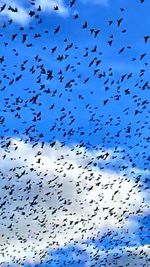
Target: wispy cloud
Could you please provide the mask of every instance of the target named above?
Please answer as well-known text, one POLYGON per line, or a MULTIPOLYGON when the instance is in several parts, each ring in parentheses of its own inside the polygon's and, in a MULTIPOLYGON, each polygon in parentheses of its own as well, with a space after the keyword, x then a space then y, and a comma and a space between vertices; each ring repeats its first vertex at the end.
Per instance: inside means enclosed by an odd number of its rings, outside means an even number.
POLYGON ((113 171, 104 171, 90 164, 91 161, 99 162, 104 160, 96 158, 104 153, 101 150, 90 152, 78 146, 61 146, 60 142, 51 147, 46 143, 42 149, 42 144, 33 145, 22 141, 11 139, 11 143, 8 150, 4 148, 0 148, 1 182, 1 188, 0 192, 1 198, 0 204, 7 200, 2 209, 3 215, 1 230, 0 244, 6 247, 0 257, 0 262, 10 262, 14 256, 14 262, 20 260, 24 260, 28 257, 33 261, 39 261, 39 250, 46 258, 46 251, 50 248, 55 248, 63 246, 74 241, 88 240, 90 238, 104 234, 111 230, 119 231, 120 227, 130 233, 129 229, 132 229, 132 220, 130 220, 130 214, 136 214, 139 209, 141 214, 148 211, 148 203, 146 200, 147 193, 142 190, 142 184, 137 184, 128 177, 119 175, 113 171), (36 204, 31 206, 35 195, 38 195, 36 204), (109 213, 112 208, 112 214, 109 213), (11 230, 8 228, 11 224, 11 230), (9 192, 13 189, 13 192, 9 192))
POLYGON ((37 8, 41 7, 41 11, 39 12, 44 12, 49 13, 54 12, 59 15, 63 16, 67 16, 68 14, 68 9, 65 5, 63 0, 50 0, 52 1, 44 0, 37 0, 35 3, 35 5, 29 5, 29 2, 26 0, 23 2, 19 2, 16 0, 11 1, 9 0, 5 0, 7 1, 2 0, 1 2, 1 6, 5 4, 6 2, 6 6, 4 10, 0 13, 0 16, 6 16, 10 19, 11 19, 15 22, 21 24, 27 24, 31 19, 31 17, 29 15, 30 10, 37 12, 37 8), (13 8, 17 8, 17 12, 13 12, 10 10, 9 9, 10 5, 13 8), (56 12, 54 9, 57 5, 58 9, 56 12))
POLYGON ((6 7, 5 8, 0 14, 2 16, 7 16, 8 18, 13 20, 14 22, 22 24, 26 24, 29 20, 30 18, 28 14, 28 10, 27 10, 22 6, 20 6, 17 2, 8 0, 6 1, 2 1, 1 4, 2 5, 6 3, 6 7), (10 5, 13 8, 17 8, 17 12, 13 12, 10 10, 9 9, 10 5))
POLYGON ((150 247, 149 245, 145 245, 145 246, 119 247, 106 251, 107 252, 98 250, 99 261, 97 261, 97 265, 98 263, 100 267, 103 264, 108 264, 107 266, 115 267, 118 266, 128 266, 130 267, 135 266, 139 267, 143 266, 147 266, 149 260, 148 260, 150 256, 150 247))
POLYGON ((68 15, 68 10, 66 6, 65 5, 63 0, 50 0, 52 1, 46 0, 39 0, 37 1, 36 2, 36 6, 38 7, 40 5, 43 12, 50 12, 54 11, 54 7, 56 7, 57 5, 58 9, 57 13, 64 16, 68 15))

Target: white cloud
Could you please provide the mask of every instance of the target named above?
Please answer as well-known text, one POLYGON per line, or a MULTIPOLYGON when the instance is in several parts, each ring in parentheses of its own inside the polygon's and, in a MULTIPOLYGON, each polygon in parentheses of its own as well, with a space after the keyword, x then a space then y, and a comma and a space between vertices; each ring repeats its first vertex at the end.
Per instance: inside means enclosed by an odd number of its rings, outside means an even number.
POLYGON ((38 0, 36 1, 34 6, 27 7, 27 3, 29 6, 29 2, 26 0, 20 5, 21 2, 18 2, 18 0, 13 1, 9 0, 2 0, 0 4, 0 6, 4 6, 2 5, 6 3, 6 7, 5 8, 0 14, 0 16, 6 16, 10 19, 11 19, 15 22, 23 25, 28 23, 31 19, 31 18, 29 15, 30 10, 35 10, 36 14, 37 13, 37 9, 39 6, 40 4, 41 8, 41 12, 45 12, 47 13, 54 12, 62 16, 67 16, 68 14, 68 10, 66 6, 65 5, 63 0, 38 0), (14 8, 17 8, 18 11, 17 12, 13 12, 8 9, 10 6, 14 8), (59 7, 58 11, 54 11, 54 7, 57 6, 59 7))
POLYGON ((126 266, 131 267, 135 266, 139 267, 143 266, 148 266, 150 257, 150 247, 149 245, 145 245, 143 246, 123 247, 115 248, 107 251, 98 251, 99 261, 97 261, 97 264, 99 264, 99 266, 109 266, 113 267, 120 266, 126 266), (101 264, 106 264, 107 262, 107 265, 103 265, 101 264))
POLYGON ((28 14, 23 8, 19 7, 18 9, 17 16, 16 14, 11 12, 7 10, 2 13, 2 15, 7 16, 8 18, 13 20, 14 22, 24 25, 27 23, 28 23, 29 19, 29 15, 28 14))
POLYGON ((50 0, 52 1, 46 0, 37 0, 36 2, 36 6, 37 8, 40 4, 42 11, 46 12, 50 11, 50 12, 54 10, 54 7, 58 6, 59 10, 58 8, 57 14, 58 13, 64 16, 68 15, 68 11, 67 6, 66 8, 63 0, 50 0))
POLYGON ((22 24, 26 24, 29 20, 28 10, 25 9, 16 2, 14 1, 6 0, 8 1, 3 1, 1 2, 1 6, 6 3, 6 7, 5 8, 0 14, 2 16, 6 16, 10 19, 11 19, 15 22, 22 24), (13 12, 7 9, 11 6, 13 8, 17 8, 18 11, 17 12, 13 12))
POLYGON ((4 254, 0 254, 0 262, 10 262, 14 256, 14 262, 20 259, 22 260, 27 257, 34 261, 38 261, 38 252, 43 250, 43 253, 50 248, 63 246, 69 242, 85 240, 91 237, 106 233, 111 229, 119 232, 119 229, 132 230, 132 220, 130 220, 130 215, 135 214, 140 208, 140 213, 147 213, 149 206, 146 200, 148 194, 142 191, 142 184, 136 184, 133 180, 111 171, 100 170, 99 168, 88 164, 92 161, 97 162, 103 159, 96 160, 98 156, 103 154, 102 150, 91 152, 77 146, 62 146, 58 143, 52 147, 46 143, 42 149, 40 143, 33 147, 32 144, 26 143, 22 141, 11 139, 11 143, 8 150, 3 147, 0 150, 1 184, 0 195, 1 196, 0 205, 4 202, 5 197, 7 201, 1 209, 2 215, 2 222, 0 232, 4 236, 0 238, 0 244, 4 249, 4 254), (38 195, 36 204, 30 207, 35 195, 38 195), (7 228, 12 222, 12 231, 7 228), (12 188, 13 192, 9 194, 12 188), (72 236, 73 240, 69 241, 72 236), (112 213, 110 216, 110 208, 112 213))
MULTIPOLYGON (((37 9, 40 5, 41 8, 41 12, 49 13, 54 12, 64 17, 65 17, 69 15, 69 11, 67 6, 65 5, 64 0, 37 0, 35 1, 35 5, 30 5, 30 8, 29 6, 29 2, 26 0, 21 1, 17 0, 1 0, 0 6, 3 6, 6 2, 6 6, 5 9, 1 12, 0 13, 0 17, 6 16, 10 19, 11 19, 15 22, 23 25, 27 24, 31 19, 31 17, 29 15, 30 10, 35 10, 37 13, 37 9), (18 12, 12 12, 7 8, 10 7, 10 6, 18 9, 18 12), (58 6, 58 10, 56 11, 54 11, 54 7, 55 7, 58 6)), ((99 5, 108 6, 109 2, 109 0, 93 0, 92 2, 89 0, 80 0, 83 4, 87 4, 87 3, 91 4, 95 4, 99 5)))

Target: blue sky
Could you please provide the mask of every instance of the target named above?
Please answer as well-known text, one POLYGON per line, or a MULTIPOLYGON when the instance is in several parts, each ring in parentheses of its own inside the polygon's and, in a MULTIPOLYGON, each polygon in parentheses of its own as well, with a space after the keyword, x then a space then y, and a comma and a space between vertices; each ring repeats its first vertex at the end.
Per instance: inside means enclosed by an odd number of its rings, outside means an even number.
POLYGON ((4 203, 3 198, 7 200, 1 213, 2 218, 1 223, 2 240, 0 244, 6 252, 0 256, 1 266, 15 266, 19 263, 25 266, 63 266, 67 264, 72 267, 89 266, 146 266, 149 255, 150 236, 149 201, 150 171, 149 140, 149 88, 149 53, 150 39, 145 44, 144 37, 150 35, 149 24, 149 16, 150 2, 146 0, 142 3, 138 0, 132 1, 126 0, 76 0, 73 6, 69 8, 69 1, 57 0, 37 0, 33 6, 27 1, 17 1, 2 0, 1 7, 6 3, 6 7, 0 14, 0 58, 4 56, 4 60, 0 65, 0 126, 1 146, 0 150, 1 158, 1 195, 0 204, 4 203), (35 208, 38 219, 34 219, 34 210, 30 205, 33 198, 38 192, 39 196, 35 208), (64 209, 67 202, 57 199, 59 194, 64 201, 72 201, 69 215, 64 209), (68 226, 69 220, 80 221, 79 225, 68 226), (43 228, 38 220, 44 216, 47 221, 43 228), (25 215, 21 217, 21 210, 15 211, 17 206, 25 209, 25 215), (58 177, 52 188, 48 188, 54 177, 58 177), (11 187, 15 189, 12 195, 7 196, 7 192, 11 187), (9 10, 9 6, 19 9, 16 13, 9 10), (27 180, 32 187, 25 190, 27 180), (75 192, 77 186, 81 187, 81 193, 75 192), (89 219, 97 206, 98 208, 91 220, 89 219), (60 194, 57 180, 63 189, 60 194), (43 254, 43 263, 40 258, 40 248, 43 254), (70 164, 75 167, 71 170, 66 168, 70 164), (85 224, 80 222, 82 218, 87 218, 85 224), (62 226, 62 219, 66 220, 66 225, 62 226), (12 222, 12 231, 7 228, 12 222), (105 161, 102 156, 109 153, 105 161), (48 189, 52 197, 48 200, 48 189), (52 209, 57 209, 56 213, 51 214, 52 209), (107 207, 113 208, 108 213, 107 207), (32 10, 33 17, 28 16, 32 10), (12 141, 6 148, 8 140, 12 141), (79 18, 73 19, 77 13, 79 18), (54 33, 59 25, 58 33, 54 33), (23 43, 23 35, 27 36, 23 43), (36 161, 40 156, 40 164, 36 161), (58 11, 53 10, 58 5, 58 11), (40 4, 41 11, 37 11, 40 4), (23 176, 17 178, 24 171, 23 176), (96 37, 95 30, 99 31, 96 37), (114 208, 116 213, 111 214, 114 208), (14 212, 14 217, 9 219, 14 212), (19 236, 25 241, 20 241, 19 236), (47 233, 41 233, 45 229, 47 233), (92 190, 87 191, 92 186, 92 190))

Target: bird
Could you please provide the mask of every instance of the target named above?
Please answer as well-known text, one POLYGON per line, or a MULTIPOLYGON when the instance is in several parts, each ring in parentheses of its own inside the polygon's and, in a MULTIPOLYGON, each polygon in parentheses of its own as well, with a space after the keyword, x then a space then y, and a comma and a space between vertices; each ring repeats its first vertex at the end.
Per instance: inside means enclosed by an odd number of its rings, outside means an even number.
POLYGON ((145 38, 144 39, 145 43, 147 43, 148 39, 149 41, 150 36, 148 35, 143 37, 145 38))
POLYGON ((123 18, 121 18, 117 20, 118 28, 120 26, 122 21, 123 21, 123 18))
POLYGON ((83 29, 87 28, 88 25, 87 22, 86 20, 82 26, 82 30, 83 29))
POLYGON ((18 9, 16 8, 14 8, 10 6, 9 5, 8 10, 14 13, 18 12, 18 9))
POLYGON ((54 8, 55 11, 58 11, 59 9, 58 5, 57 4, 54 8))
POLYGON ((109 22, 108 20, 109 26, 110 26, 113 22, 111 19, 109 22))
POLYGON ((0 7, 0 12, 3 12, 6 7, 6 4, 2 4, 4 5, 0 7))
POLYGON ((78 19, 79 18, 79 14, 77 12, 74 16, 74 19, 78 19))
POLYGON ((74 5, 76 0, 70 0, 70 8, 74 6, 72 5, 74 5))
POLYGON ((25 42, 27 38, 27 34, 23 34, 22 39, 22 43, 26 43, 25 42))
POLYGON ((54 34, 58 33, 60 29, 60 25, 54 30, 54 34))

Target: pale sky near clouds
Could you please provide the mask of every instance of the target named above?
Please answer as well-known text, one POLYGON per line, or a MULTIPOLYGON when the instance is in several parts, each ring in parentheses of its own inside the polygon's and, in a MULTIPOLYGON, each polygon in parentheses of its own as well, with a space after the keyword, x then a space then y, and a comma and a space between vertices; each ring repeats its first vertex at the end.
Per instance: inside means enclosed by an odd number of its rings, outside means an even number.
POLYGON ((93 1, 89 0, 80 0, 82 3, 87 4, 87 3, 91 4, 95 4, 107 6, 109 4, 109 0, 91 0, 93 1))

